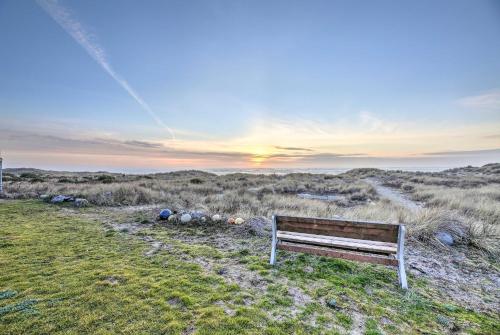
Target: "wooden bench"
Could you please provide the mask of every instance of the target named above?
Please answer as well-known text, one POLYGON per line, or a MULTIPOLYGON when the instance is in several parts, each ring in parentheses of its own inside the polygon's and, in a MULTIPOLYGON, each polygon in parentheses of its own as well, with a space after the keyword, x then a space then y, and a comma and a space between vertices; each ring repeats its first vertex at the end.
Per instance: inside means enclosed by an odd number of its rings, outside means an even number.
POLYGON ((274 265, 276 261, 276 250, 279 249, 297 252, 301 252, 319 255, 398 267, 399 282, 403 289, 407 289, 407 283, 404 262, 404 243, 405 229, 404 225, 375 222, 368 222, 337 219, 326 219, 283 216, 273 216, 272 237, 272 246, 270 264, 274 265))

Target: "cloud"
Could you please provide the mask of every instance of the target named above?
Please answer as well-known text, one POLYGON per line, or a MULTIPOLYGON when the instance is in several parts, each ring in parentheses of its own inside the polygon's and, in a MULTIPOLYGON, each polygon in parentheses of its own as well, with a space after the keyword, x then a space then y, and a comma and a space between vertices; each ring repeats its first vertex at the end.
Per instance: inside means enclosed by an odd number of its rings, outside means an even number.
POLYGON ((476 109, 489 110, 500 111, 500 89, 497 89, 478 95, 466 97, 457 100, 457 103, 463 107, 476 109))
POLYGON ((163 157, 175 158, 192 159, 208 158, 206 159, 249 159, 252 154, 237 152, 202 151, 179 149, 169 147, 161 143, 132 140, 122 140, 111 138, 74 138, 49 134, 44 134, 27 131, 0 129, 0 141, 3 145, 3 149, 7 152, 25 152, 29 153, 38 152, 42 152, 49 156, 54 153, 67 154, 85 154, 97 156, 101 155, 112 156, 163 157))
POLYGON ((468 156, 489 155, 500 155, 500 148, 498 149, 494 149, 476 150, 454 151, 432 152, 428 153, 424 153, 423 155, 430 156, 468 156))
POLYGON ((256 155, 248 152, 238 151, 197 150, 173 147, 157 142, 130 140, 121 140, 114 138, 78 138, 61 135, 46 134, 29 131, 5 129, 0 129, 0 143, 4 144, 4 149, 10 154, 22 154, 26 156, 42 153, 47 157, 63 155, 65 160, 71 160, 72 155, 86 155, 94 157, 128 157, 143 160, 152 159, 183 160, 193 165, 197 163, 212 165, 216 162, 221 167, 238 165, 245 166, 256 159, 261 158, 267 162, 279 164, 285 162, 312 162, 325 163, 335 159, 364 156, 360 154, 320 153, 315 154, 308 151, 289 153, 275 153, 264 155, 256 155))
POLYGON ((373 132, 377 132, 377 131, 385 133, 390 133, 394 132, 397 128, 397 124, 383 120, 372 113, 367 111, 362 111, 360 114, 361 125, 367 130, 373 132))
POLYGON ((122 143, 133 146, 137 146, 143 148, 161 148, 163 145, 160 143, 156 143, 141 141, 133 140, 129 140, 131 141, 126 141, 122 143))
POLYGON ((500 149, 432 152, 416 156, 406 157, 376 156, 353 152, 349 153, 294 151, 273 152, 259 155, 236 149, 230 151, 215 147, 208 151, 205 147, 180 148, 173 146, 178 142, 166 143, 129 139, 124 140, 110 137, 74 137, 70 134, 60 134, 42 133, 34 131, 0 128, 0 142, 4 156, 4 163, 11 167, 20 166, 28 166, 41 168, 79 170, 83 169, 124 171, 132 169, 139 172, 192 168, 247 168, 253 166, 287 168, 328 168, 426 166, 449 166, 479 165, 500 161, 500 149))
POLYGON ((164 128, 170 135, 172 139, 176 139, 174 133, 158 116, 135 90, 131 87, 129 83, 114 70, 107 58, 105 51, 97 42, 95 36, 89 34, 82 24, 71 16, 71 12, 66 8, 60 5, 57 0, 36 0, 40 7, 46 11, 80 46, 84 48, 87 53, 122 87, 160 127, 164 128))
POLYGON ((483 138, 488 139, 500 139, 500 134, 492 134, 494 135, 489 135, 483 136, 483 138))
POLYGON ((312 149, 296 147, 291 147, 275 146, 275 148, 280 150, 295 151, 308 151, 312 152, 313 151, 312 149))

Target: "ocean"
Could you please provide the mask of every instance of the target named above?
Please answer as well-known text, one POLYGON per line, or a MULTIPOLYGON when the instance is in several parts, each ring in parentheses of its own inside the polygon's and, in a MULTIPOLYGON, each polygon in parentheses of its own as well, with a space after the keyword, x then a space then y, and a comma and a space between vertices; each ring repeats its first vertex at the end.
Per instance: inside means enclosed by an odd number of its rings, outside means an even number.
MULTIPOLYGON (((273 174, 282 175, 292 173, 302 173, 325 174, 329 174, 334 175, 343 173, 354 168, 350 168, 277 168, 220 168, 218 169, 204 169, 202 170, 220 175, 235 173, 260 174, 267 174, 265 175, 273 174)), ((399 170, 416 172, 414 171, 429 172, 437 172, 449 169, 449 167, 383 167, 382 170, 399 170)))

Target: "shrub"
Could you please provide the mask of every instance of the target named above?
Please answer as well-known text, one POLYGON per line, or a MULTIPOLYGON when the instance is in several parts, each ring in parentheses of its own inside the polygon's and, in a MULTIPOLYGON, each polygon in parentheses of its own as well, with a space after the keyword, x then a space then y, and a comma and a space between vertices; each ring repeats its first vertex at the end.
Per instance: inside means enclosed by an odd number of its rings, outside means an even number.
POLYGON ((97 179, 99 181, 105 184, 111 183, 115 181, 115 177, 114 177, 110 175, 99 175, 97 179))
POLYGON ((34 173, 29 172, 25 172, 20 174, 20 178, 27 179, 31 179, 38 178, 38 175, 34 173))
POLYGON ((413 186, 410 184, 403 184, 401 187, 402 190, 406 192, 412 192, 414 190, 414 186, 413 186))
POLYGON ((204 182, 205 181, 199 178, 192 178, 191 180, 190 178, 190 183, 193 184, 203 184, 204 182))

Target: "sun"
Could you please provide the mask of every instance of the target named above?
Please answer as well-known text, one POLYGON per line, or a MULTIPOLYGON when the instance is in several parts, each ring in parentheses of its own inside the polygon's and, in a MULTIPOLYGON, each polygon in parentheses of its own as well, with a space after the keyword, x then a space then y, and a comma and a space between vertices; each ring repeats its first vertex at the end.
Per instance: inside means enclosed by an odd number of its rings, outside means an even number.
POLYGON ((272 149, 268 147, 255 147, 257 148, 252 148, 250 151, 252 155, 250 159, 253 165, 258 166, 260 166, 264 164, 269 158, 272 154, 272 149))
POLYGON ((267 157, 258 155, 259 156, 253 156, 251 159, 251 161, 254 165, 259 166, 260 166, 266 161, 267 157))

